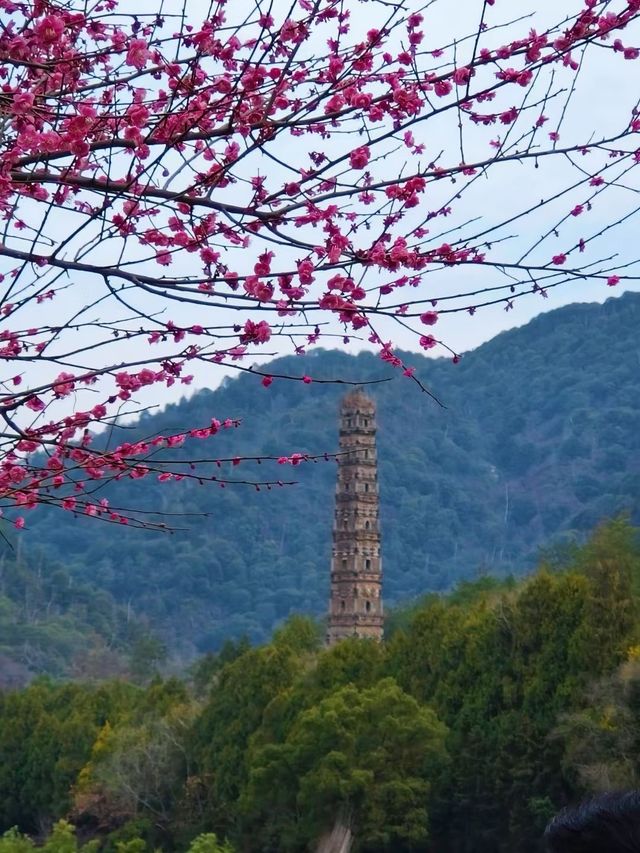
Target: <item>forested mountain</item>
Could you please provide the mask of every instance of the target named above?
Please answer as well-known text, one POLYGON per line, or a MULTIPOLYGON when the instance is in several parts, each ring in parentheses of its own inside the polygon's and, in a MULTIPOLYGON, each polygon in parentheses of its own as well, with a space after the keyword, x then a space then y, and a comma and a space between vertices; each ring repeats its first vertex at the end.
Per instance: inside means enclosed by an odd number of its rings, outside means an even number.
MULTIPOLYGON (((272 362, 270 371, 362 381, 390 377, 390 381, 369 388, 378 405, 381 512, 386 600, 399 601, 487 572, 499 575, 529 571, 542 543, 579 538, 602 518, 626 511, 637 520, 640 503, 640 335, 640 295, 630 293, 601 304, 576 304, 541 315, 524 327, 502 334, 462 358, 459 364, 408 353, 406 360, 446 407, 441 408, 415 384, 368 352, 353 357, 336 351, 317 351, 272 362)), ((24 546, 30 555, 42 549, 47 559, 60 559, 73 577, 107 592, 131 611, 148 615, 178 652, 187 655, 215 647, 225 638, 246 633, 254 639, 264 639, 276 622, 292 612, 323 613, 327 598, 335 474, 335 462, 308 463, 284 469, 275 463, 224 468, 229 475, 257 479, 289 477, 299 485, 267 491, 196 483, 120 482, 104 492, 115 503, 177 513, 205 513, 206 518, 170 516, 169 523, 190 528, 167 535, 135 531, 40 508, 27 516, 24 546)), ((244 374, 213 391, 204 391, 159 413, 144 416, 133 434, 152 435, 209 423, 211 417, 243 419, 240 429, 224 431, 196 450, 222 457, 249 454, 323 453, 337 450, 337 409, 345 387, 278 380, 265 389, 256 375, 244 374)))
POLYGON ((120 676, 145 678, 155 671, 155 665, 165 658, 163 646, 149 629, 116 601, 107 590, 94 587, 89 580, 78 580, 59 563, 41 558, 26 563, 19 548, 15 554, 3 554, 0 558, 0 689, 20 687, 34 676, 45 673, 57 677, 89 680, 120 676))

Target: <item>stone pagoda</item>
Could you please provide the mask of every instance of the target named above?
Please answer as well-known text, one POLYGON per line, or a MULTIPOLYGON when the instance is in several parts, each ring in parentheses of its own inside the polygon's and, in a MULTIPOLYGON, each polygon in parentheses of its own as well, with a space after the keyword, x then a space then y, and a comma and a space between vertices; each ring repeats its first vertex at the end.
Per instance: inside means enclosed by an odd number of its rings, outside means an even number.
POLYGON ((342 402, 340 416, 340 455, 338 465, 331 573, 331 587, 327 639, 328 645, 350 636, 380 640, 383 634, 382 578, 380 548, 378 481, 377 472, 375 403, 361 391, 346 394, 342 402))

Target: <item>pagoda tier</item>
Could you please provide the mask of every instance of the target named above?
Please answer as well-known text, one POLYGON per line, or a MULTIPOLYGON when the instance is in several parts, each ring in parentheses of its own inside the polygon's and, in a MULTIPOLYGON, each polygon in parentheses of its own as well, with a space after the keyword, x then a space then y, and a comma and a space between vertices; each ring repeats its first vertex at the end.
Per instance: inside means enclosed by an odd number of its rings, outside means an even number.
POLYGON ((359 390, 347 395, 342 401, 340 419, 340 452, 336 490, 331 569, 331 587, 327 639, 328 645, 350 636, 381 640, 383 632, 382 574, 380 551, 379 506, 377 467, 375 403, 359 390))

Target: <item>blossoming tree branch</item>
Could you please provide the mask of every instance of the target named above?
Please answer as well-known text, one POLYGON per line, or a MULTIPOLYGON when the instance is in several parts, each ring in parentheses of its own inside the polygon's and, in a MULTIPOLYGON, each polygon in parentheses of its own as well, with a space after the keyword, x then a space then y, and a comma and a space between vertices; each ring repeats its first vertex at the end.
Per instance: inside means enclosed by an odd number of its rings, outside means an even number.
MULTIPOLYGON (((200 439, 214 444, 217 431, 238 425, 224 416, 181 432, 105 449, 92 435, 133 406, 147 387, 187 383, 204 364, 213 376, 231 367, 256 373, 256 395, 277 381, 317 381, 319 376, 273 376, 260 356, 300 352, 319 341, 362 339, 423 388, 420 379, 394 352, 396 332, 419 347, 459 358, 446 342, 447 315, 546 295, 552 288, 596 281, 607 287, 635 278, 636 260, 609 251, 610 239, 636 213, 639 117, 633 104, 618 96, 637 69, 639 0, 595 0, 558 4, 556 19, 514 13, 512 2, 468 0, 472 14, 457 14, 452 3, 376 0, 306 0, 165 4, 160 14, 127 1, 0 2, 0 129, 0 204, 3 218, 1 286, 0 502, 17 528, 24 525, 25 511, 45 503, 119 523, 149 524, 134 513, 93 497, 97 486, 110 479, 156 477, 165 482, 190 475, 226 482, 170 462, 165 449, 200 439), (588 100, 594 66, 618 83, 607 105, 588 100)), ((298 464, 302 457, 288 453, 274 461, 298 464)), ((239 482, 269 485, 280 482, 276 468, 272 480, 239 482)))

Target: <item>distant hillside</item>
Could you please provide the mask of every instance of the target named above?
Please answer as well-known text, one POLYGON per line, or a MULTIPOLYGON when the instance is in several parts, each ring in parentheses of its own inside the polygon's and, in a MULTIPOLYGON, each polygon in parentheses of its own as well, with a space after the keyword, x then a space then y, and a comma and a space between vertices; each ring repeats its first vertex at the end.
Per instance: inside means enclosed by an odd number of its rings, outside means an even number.
MULTIPOLYGON (((332 350, 274 361, 273 371, 362 380, 391 376, 393 381, 371 387, 378 404, 380 478, 386 599, 403 600, 429 590, 439 590, 481 572, 521 573, 531 568, 540 545, 581 536, 603 518, 626 510, 638 522, 640 502, 640 294, 628 294, 603 304, 576 304, 540 316, 526 326, 503 334, 465 356, 459 365, 411 354, 407 359, 448 408, 442 410, 397 371, 390 371, 373 353, 350 356, 332 350)), ((180 513, 209 513, 209 518, 188 521, 191 530, 167 535, 140 533, 40 509, 29 515, 24 547, 61 559, 74 577, 108 592, 134 612, 146 614, 159 625, 175 649, 187 655, 216 646, 223 638, 244 633, 263 639, 275 622, 294 610, 322 614, 327 600, 335 463, 317 463, 286 470, 301 482, 294 487, 272 491, 182 483, 123 482, 110 490, 114 502, 180 513)), ((337 409, 344 390, 337 386, 277 381, 266 390, 255 376, 242 375, 213 392, 200 392, 187 401, 141 420, 138 431, 145 435, 207 423, 211 417, 242 417, 243 427, 214 437, 208 449, 220 456, 337 450, 337 409)), ((234 469, 249 477, 282 476, 282 468, 265 464, 234 469)))
POLYGON ((15 551, 0 555, 0 689, 21 687, 35 676, 43 674, 66 678, 73 677, 89 680, 123 675, 141 677, 151 674, 156 661, 149 658, 159 651, 159 643, 147 628, 118 605, 110 593, 94 585, 89 577, 85 580, 76 578, 59 564, 49 560, 37 559, 26 563, 19 547, 15 551))

